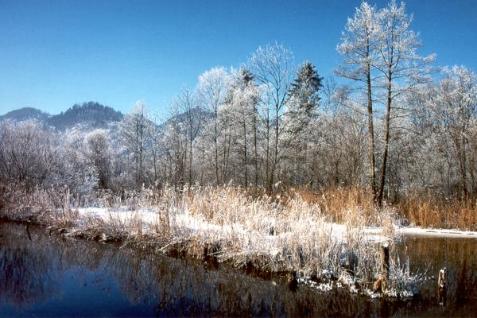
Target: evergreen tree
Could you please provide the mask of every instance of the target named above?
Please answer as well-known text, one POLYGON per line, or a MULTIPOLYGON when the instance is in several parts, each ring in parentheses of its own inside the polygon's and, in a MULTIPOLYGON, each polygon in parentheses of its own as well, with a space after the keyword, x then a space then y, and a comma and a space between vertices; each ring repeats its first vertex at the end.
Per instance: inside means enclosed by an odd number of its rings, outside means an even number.
POLYGON ((319 92, 322 85, 322 77, 319 76, 314 65, 309 62, 305 62, 300 68, 297 73, 297 77, 291 85, 289 93, 288 112, 287 116, 289 120, 289 131, 297 133, 307 126, 310 121, 315 115, 320 101, 319 92))
POLYGON ((282 137, 282 147, 286 150, 284 154, 285 162, 283 169, 282 175, 288 174, 288 182, 295 184, 299 184, 303 183, 306 177, 310 162, 308 156, 312 123, 316 117, 316 113, 319 103, 319 92, 322 85, 322 79, 318 74, 313 64, 309 62, 305 62, 298 70, 296 78, 290 86, 287 98, 287 111, 284 117, 284 122, 285 132, 282 137))

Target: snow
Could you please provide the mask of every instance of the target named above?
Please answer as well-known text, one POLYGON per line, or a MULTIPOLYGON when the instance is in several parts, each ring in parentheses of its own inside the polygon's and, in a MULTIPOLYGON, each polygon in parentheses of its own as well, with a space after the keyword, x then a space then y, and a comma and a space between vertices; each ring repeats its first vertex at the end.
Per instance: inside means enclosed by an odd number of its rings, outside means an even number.
POLYGON ((90 217, 102 219, 104 221, 113 220, 111 219, 118 220, 124 222, 137 218, 143 221, 151 224, 156 221, 159 215, 152 209, 146 209, 144 208, 136 210, 130 210, 124 207, 112 210, 108 208, 80 208, 76 209, 81 217, 90 217))
POLYGON ((408 236, 420 236, 437 237, 460 238, 477 238, 477 231, 466 231, 454 229, 437 229, 414 227, 402 227, 397 229, 398 233, 408 236))
MULTIPOLYGON (((239 223, 226 224, 222 225, 213 223, 186 210, 176 210, 169 212, 169 221, 172 228, 188 235, 200 236, 206 239, 211 237, 220 238, 236 238, 250 242, 246 244, 246 252, 250 253, 266 249, 271 255, 278 253, 280 240, 289 240, 293 233, 289 232, 280 233, 277 235, 265 234, 239 223)), ((125 225, 138 221, 142 223, 142 234, 154 229, 153 225, 158 223, 160 218, 160 212, 153 208, 140 208, 136 210, 132 210, 125 207, 113 208, 77 208, 79 217, 78 224, 82 224, 88 218, 99 219, 107 223, 118 221, 125 225)), ((448 229, 434 229, 415 227, 394 227, 395 234, 403 236, 416 236, 462 238, 477 238, 477 232, 448 229)), ((384 243, 389 242, 389 237, 385 235, 383 228, 377 227, 363 227, 351 230, 359 232, 361 238, 367 242, 384 243)), ((345 242, 349 231, 347 225, 328 222, 324 222, 321 226, 324 233, 329 233, 329 237, 337 243, 345 242)))
MULTIPOLYGON (((187 210, 183 211, 175 211, 169 214, 170 222, 176 228, 194 233, 196 235, 233 234, 244 235, 259 234, 254 236, 255 244, 260 243, 255 240, 263 240, 262 243, 266 244, 278 239, 286 239, 289 234, 288 232, 277 235, 263 235, 254 230, 247 228, 244 224, 236 223, 221 225, 212 223, 198 216, 190 214, 187 210)), ((79 215, 79 220, 89 218, 99 219, 105 222, 118 221, 125 223, 135 220, 143 222, 143 232, 147 233, 149 226, 158 222, 160 215, 156 209, 150 208, 142 208, 135 210, 131 210, 126 207, 112 208, 98 208, 91 207, 75 209, 79 215)), ((323 228, 325 232, 329 233, 331 238, 338 242, 345 241, 348 230, 346 225, 328 222, 325 222, 323 228)), ((389 239, 382 233, 382 229, 375 227, 365 227, 359 230, 367 241, 378 242, 383 242, 389 239)))

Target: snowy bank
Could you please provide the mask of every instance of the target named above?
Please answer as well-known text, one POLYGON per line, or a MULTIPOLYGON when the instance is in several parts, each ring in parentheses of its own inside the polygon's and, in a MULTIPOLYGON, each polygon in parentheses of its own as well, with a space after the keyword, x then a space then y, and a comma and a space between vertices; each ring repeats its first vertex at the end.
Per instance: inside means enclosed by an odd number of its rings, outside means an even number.
POLYGON ((466 231, 454 229, 435 229, 431 228, 409 227, 401 227, 396 229, 397 233, 407 236, 418 236, 437 237, 460 238, 472 238, 477 239, 477 232, 473 231, 466 231))
MULTIPOLYGON (((81 220, 87 218, 99 219, 106 223, 117 221, 124 223, 135 221, 140 221, 142 224, 142 233, 147 234, 159 220, 160 216, 160 212, 152 208, 143 208, 135 210, 131 210, 126 207, 118 208, 81 208, 75 209, 79 215, 79 224, 82 224, 81 220)), ((192 215, 189 211, 183 210, 169 215, 171 224, 186 231, 197 234, 203 234, 207 232, 228 232, 237 232, 243 234, 252 234, 242 223, 222 224, 220 225, 209 222, 203 218, 196 215, 192 215)), ((385 235, 383 229, 379 227, 363 227, 350 229, 348 225, 322 221, 319 225, 336 243, 345 243, 350 230, 359 232, 360 238, 368 242, 373 242, 378 243, 390 240, 391 238, 385 235)), ((259 236, 265 236, 271 241, 284 235, 284 233, 280 234, 267 233, 259 236)), ((312 220, 307 226, 317 225, 312 220)), ((268 221, 273 223, 273 219, 268 221)), ((256 230, 253 234, 258 234, 256 230)))

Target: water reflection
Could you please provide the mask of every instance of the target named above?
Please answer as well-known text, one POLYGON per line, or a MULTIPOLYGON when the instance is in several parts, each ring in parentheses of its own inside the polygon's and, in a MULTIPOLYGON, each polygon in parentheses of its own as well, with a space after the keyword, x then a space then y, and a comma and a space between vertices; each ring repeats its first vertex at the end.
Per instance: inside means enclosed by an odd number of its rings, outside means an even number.
POLYGON ((420 289, 421 293, 420 297, 423 303, 437 304, 437 280, 439 269, 447 267, 447 299, 445 307, 435 306, 427 306, 425 316, 441 315, 458 316, 475 316, 477 312, 477 259, 475 256, 477 252, 477 240, 473 239, 451 238, 419 237, 408 237, 402 247, 410 256, 410 264, 411 272, 420 271, 425 271, 433 278, 426 281, 420 289))
POLYGON ((69 241, 55 236, 49 237, 42 228, 32 228, 30 241, 24 225, 5 223, 0 225, 0 316, 153 316, 228 315, 245 316, 252 315, 269 316, 390 316, 427 315, 434 316, 454 314, 473 315, 477 309, 474 305, 477 262, 473 256, 476 251, 477 242, 469 240, 443 240, 432 238, 410 238, 405 243, 411 259, 411 271, 429 267, 429 272, 435 275, 443 263, 449 268, 449 304, 445 308, 437 306, 435 294, 436 281, 430 281, 425 285, 420 299, 408 302, 373 300, 339 290, 324 294, 302 287, 295 292, 289 291, 285 284, 277 284, 226 268, 218 270, 207 270, 203 265, 196 262, 147 254, 131 249, 85 241, 69 241))
MULTIPOLYGON (((47 256, 53 252, 50 245, 42 246, 41 250, 35 248, 33 241, 23 239, 19 240, 12 238, 2 231, 0 232, 3 234, 0 238, 0 296, 2 300, 16 306, 22 306, 32 304, 46 299, 54 294, 57 287, 55 274, 57 273, 58 267, 57 259, 52 259, 47 256)), ((15 226, 16 230, 25 231, 25 227, 15 226)))

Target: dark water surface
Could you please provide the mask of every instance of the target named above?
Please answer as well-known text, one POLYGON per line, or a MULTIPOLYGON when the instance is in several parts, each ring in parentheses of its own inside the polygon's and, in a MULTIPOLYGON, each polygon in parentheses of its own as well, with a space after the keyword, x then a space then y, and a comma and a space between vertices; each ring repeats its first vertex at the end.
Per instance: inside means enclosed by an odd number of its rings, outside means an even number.
POLYGON ((154 255, 118 246, 78 240, 65 240, 57 236, 49 236, 42 227, 31 227, 28 233, 24 224, 0 223, 0 317, 82 317, 87 316, 114 317, 169 316, 320 316, 434 317, 477 316, 477 240, 461 239, 407 238, 401 248, 407 247, 412 271, 428 271, 429 275, 436 275, 439 268, 446 265, 449 269, 449 294, 446 306, 437 306, 436 293, 436 281, 432 279, 426 282, 419 297, 411 301, 389 301, 350 294, 340 289, 329 293, 320 293, 307 287, 300 287, 294 293, 284 284, 258 278, 226 268, 218 269, 208 269, 200 263, 154 255))

